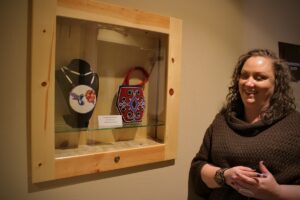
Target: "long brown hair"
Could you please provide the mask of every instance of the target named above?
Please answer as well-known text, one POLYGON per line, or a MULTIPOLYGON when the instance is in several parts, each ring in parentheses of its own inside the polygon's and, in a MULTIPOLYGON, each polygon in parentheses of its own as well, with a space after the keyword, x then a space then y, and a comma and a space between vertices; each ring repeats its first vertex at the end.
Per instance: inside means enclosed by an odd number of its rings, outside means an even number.
POLYGON ((283 60, 277 57, 275 53, 267 49, 254 49, 243 55, 239 59, 234 69, 231 83, 229 87, 229 92, 226 97, 226 104, 223 108, 223 113, 224 111, 228 117, 233 112, 240 116, 243 114, 244 110, 243 102, 239 93, 239 82, 241 71, 243 67, 245 62, 251 57, 257 56, 261 56, 269 58, 272 60, 273 68, 275 76, 275 86, 274 93, 271 98, 269 107, 261 113, 262 120, 266 122, 271 121, 282 118, 288 114, 292 111, 296 109, 295 101, 292 94, 292 90, 290 85, 291 77, 289 69, 287 63, 283 60))

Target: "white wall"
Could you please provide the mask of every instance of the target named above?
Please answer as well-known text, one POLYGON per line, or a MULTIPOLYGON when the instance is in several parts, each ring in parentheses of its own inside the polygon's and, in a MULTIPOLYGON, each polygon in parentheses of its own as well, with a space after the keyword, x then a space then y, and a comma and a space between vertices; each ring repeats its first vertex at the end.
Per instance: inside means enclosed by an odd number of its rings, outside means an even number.
MULTIPOLYGON (((0 199, 29 200, 77 199, 130 200, 181 200, 186 199, 187 191, 187 177, 190 161, 198 149, 205 130, 222 104, 227 92, 227 88, 232 70, 238 56, 246 50, 256 47, 267 47, 277 51, 277 40, 300 44, 299 8, 300 0, 191 0, 187 1, 177 0, 105 0, 108 2, 136 8, 165 15, 169 15, 183 19, 183 34, 181 96, 180 113, 178 157, 173 165, 166 166, 158 165, 102 175, 91 175, 56 181, 35 185, 28 184, 29 168, 28 158, 29 152, 27 139, 29 118, 28 107, 29 70, 28 37, 28 0, 2 0, 0 4, 1 35, 0 56, 1 65, 0 84, 2 94, 0 102, 1 107, 0 128, 1 142, 0 153, 0 199)), ((300 88, 294 83, 296 89, 300 88)))

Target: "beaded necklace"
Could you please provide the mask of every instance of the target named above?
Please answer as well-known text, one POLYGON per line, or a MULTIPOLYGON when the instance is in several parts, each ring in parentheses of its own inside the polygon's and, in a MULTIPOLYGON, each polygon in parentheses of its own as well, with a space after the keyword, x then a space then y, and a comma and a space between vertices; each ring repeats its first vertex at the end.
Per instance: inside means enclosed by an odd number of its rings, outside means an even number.
POLYGON ((64 66, 60 68, 60 69, 70 84, 71 84, 72 88, 69 94, 69 104, 72 109, 76 112, 82 114, 87 113, 93 110, 96 104, 96 93, 94 89, 93 90, 92 85, 94 82, 95 78, 95 74, 94 72, 90 70, 90 71, 83 74, 76 71, 72 70, 65 66, 64 66), (92 75, 91 81, 90 81, 89 85, 83 84, 75 85, 73 80, 71 78, 67 73, 67 72, 78 76, 81 78, 88 77, 86 76, 92 75))

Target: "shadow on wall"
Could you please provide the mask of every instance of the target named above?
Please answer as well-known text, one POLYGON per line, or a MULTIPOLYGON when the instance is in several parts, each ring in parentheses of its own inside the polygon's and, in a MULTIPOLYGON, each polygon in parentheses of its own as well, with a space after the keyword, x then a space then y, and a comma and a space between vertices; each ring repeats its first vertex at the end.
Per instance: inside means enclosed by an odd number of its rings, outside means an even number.
POLYGON ((173 165, 175 164, 175 160, 168 160, 170 161, 166 161, 150 164, 139 166, 131 167, 129 168, 119 169, 115 171, 103 172, 102 173, 85 175, 75 177, 67 178, 51 181, 40 183, 32 184, 31 177, 29 173, 28 184, 28 192, 31 193, 57 188, 69 185, 72 185, 80 183, 94 181, 98 180, 103 179, 129 174, 136 173, 144 171, 156 169, 164 167, 168 167, 173 165))

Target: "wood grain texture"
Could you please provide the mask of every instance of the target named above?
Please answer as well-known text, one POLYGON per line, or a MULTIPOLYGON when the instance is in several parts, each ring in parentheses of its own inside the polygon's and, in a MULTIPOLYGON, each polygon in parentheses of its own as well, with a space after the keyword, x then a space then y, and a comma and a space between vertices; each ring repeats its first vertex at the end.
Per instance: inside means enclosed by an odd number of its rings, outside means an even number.
POLYGON ((82 155, 70 156, 63 158, 57 158, 55 162, 55 177, 56 179, 75 176, 86 174, 96 173, 113 170, 129 167, 152 163, 164 160, 165 151, 165 145, 157 143, 158 144, 146 146, 145 144, 143 147, 133 147, 131 148, 127 146, 122 148, 122 145, 118 145, 120 149, 114 147, 110 150, 102 152, 86 154, 82 155), (118 161, 115 159, 119 159, 118 161))
POLYGON ((32 152, 31 156, 32 162, 32 182, 38 182, 42 180, 49 180, 54 178, 54 129, 53 125, 54 121, 54 71, 53 64, 54 66, 55 34, 55 15, 56 1, 50 1, 44 2, 38 1, 33 2, 32 22, 31 55, 31 146, 32 152))
POLYGON ((72 17, 77 18, 94 21, 98 21, 111 24, 114 24, 136 28, 161 32, 168 32, 170 24, 170 19, 167 17, 151 13, 145 12, 141 10, 119 6, 92 0, 58 0, 58 4, 57 15, 59 16, 72 17))

